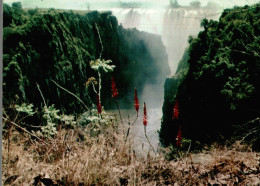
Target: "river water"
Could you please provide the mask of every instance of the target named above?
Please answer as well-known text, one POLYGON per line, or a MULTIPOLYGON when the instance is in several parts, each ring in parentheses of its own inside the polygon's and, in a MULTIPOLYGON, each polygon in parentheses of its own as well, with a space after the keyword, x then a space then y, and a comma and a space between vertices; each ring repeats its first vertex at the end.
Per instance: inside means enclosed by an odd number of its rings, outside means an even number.
MULTIPOLYGON (((140 105, 139 115, 137 120, 136 119, 137 115, 135 110, 134 109, 120 109, 123 120, 123 125, 126 126, 124 130, 125 134, 129 125, 128 124, 130 118, 130 127, 131 125, 130 132, 128 138, 131 142, 133 146, 133 147, 138 153, 143 152, 148 152, 148 150, 152 151, 152 150, 145 136, 144 130, 143 119, 143 106, 140 105), (129 118, 128 120, 128 116, 129 114, 129 118), (134 124, 135 119, 136 121, 134 124)), ((147 135, 147 136, 151 143, 156 152, 157 151, 159 143, 159 139, 158 130, 160 130, 160 126, 162 114, 162 110, 161 107, 151 108, 150 109, 148 104, 147 107, 148 123, 146 127, 147 135)), ((117 116, 119 120, 119 114, 118 110, 109 110, 108 113, 112 113, 117 115, 117 116)))

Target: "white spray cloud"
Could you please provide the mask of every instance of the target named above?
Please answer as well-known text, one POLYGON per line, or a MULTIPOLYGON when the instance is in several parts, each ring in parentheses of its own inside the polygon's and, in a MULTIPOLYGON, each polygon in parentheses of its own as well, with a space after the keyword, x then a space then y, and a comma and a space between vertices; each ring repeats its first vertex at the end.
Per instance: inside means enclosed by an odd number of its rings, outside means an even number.
MULTIPOLYGON (((135 3, 152 4, 158 7, 164 7, 169 4, 169 0, 4 0, 3 2, 8 4, 12 4, 12 2, 16 2, 18 1, 22 2, 23 6, 26 8, 33 8, 37 7, 42 8, 53 8, 74 9, 86 9, 88 4, 91 8, 96 8, 107 7, 110 3, 112 7, 113 6, 117 3, 121 2, 126 3, 135 3)), ((246 4, 250 5, 251 4, 259 3, 259 0, 220 0, 216 1, 212 0, 205 0, 201 1, 201 6, 205 6, 208 2, 215 2, 225 8, 235 6, 242 6, 246 4)), ((180 0, 177 2, 181 5, 189 5, 193 0, 180 0)))

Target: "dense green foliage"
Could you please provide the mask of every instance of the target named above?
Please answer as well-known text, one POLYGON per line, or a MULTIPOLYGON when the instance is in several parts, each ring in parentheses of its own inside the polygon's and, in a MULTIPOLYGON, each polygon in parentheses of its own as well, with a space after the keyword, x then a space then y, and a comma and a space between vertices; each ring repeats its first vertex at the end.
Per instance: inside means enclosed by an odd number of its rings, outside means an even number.
MULTIPOLYGON (((78 113, 85 110, 78 100, 56 86, 52 81, 53 80, 63 87, 77 95, 89 106, 96 103, 96 96, 91 88, 87 91, 85 85, 86 81, 91 77, 98 79, 97 73, 90 67, 90 61, 98 59, 102 53, 101 58, 106 60, 110 59, 116 67, 113 73, 119 90, 119 98, 125 97, 130 92, 132 96, 135 86, 139 89, 140 93, 145 83, 157 81, 158 74, 165 74, 165 76, 170 73, 167 62, 167 56, 160 37, 153 35, 137 31, 136 29, 125 29, 119 25, 115 17, 109 12, 81 12, 56 10, 52 9, 47 10, 37 9, 23 10, 20 3, 14 3, 12 7, 5 4, 3 6, 4 12, 3 17, 4 21, 3 36, 3 98, 4 106, 8 106, 12 102, 23 102, 32 103, 37 107, 43 106, 42 98, 36 85, 38 83, 45 98, 48 105, 55 104, 55 107, 67 113, 78 113), (153 51, 158 51, 159 55, 155 55, 153 51)), ((107 106, 111 101, 111 73, 102 75, 102 98, 107 106)), ((131 96, 129 104, 133 105, 131 96)))
POLYGON ((203 142, 210 142, 222 139, 218 137, 230 137, 234 132, 236 127, 260 116, 260 44, 260 8, 259 4, 251 7, 247 6, 242 8, 236 7, 232 9, 228 9, 223 12, 218 22, 206 19, 202 20, 201 25, 204 29, 200 32, 196 38, 189 37, 189 57, 188 62, 189 66, 187 67, 184 62, 180 63, 183 67, 179 68, 179 72, 172 78, 167 80, 165 84, 165 100, 163 110, 163 119, 160 134, 161 141, 165 146, 175 142, 178 126, 182 126, 184 137, 203 142), (177 99, 179 103, 180 113, 180 120, 172 120, 172 112, 174 103, 177 99))

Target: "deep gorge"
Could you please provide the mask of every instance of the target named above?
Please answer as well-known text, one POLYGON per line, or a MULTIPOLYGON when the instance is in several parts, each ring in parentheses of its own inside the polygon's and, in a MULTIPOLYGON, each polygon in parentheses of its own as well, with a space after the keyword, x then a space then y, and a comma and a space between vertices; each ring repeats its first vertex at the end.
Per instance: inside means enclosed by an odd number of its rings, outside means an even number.
MULTIPOLYGON (((48 105, 53 104, 63 112, 77 114, 85 112, 83 105, 74 98, 58 88, 51 80, 54 80, 64 87, 77 95, 90 107, 95 108, 96 101, 94 92, 86 89, 85 84, 90 77, 98 78, 96 72, 91 69, 89 62, 99 58, 112 60, 112 64, 116 66, 114 73, 102 74, 102 104, 107 109, 114 109, 116 105, 111 97, 111 75, 115 78, 119 92, 119 101, 122 108, 133 109, 133 98, 134 88, 138 89, 141 105, 145 100, 153 113, 150 121, 153 126, 151 136, 155 135, 160 124, 161 108, 164 97, 162 122, 160 132, 160 140, 163 145, 175 144, 176 132, 181 125, 184 137, 194 141, 211 142, 231 137, 236 127, 259 116, 258 98, 259 92, 259 45, 257 45, 259 34, 258 5, 246 6, 242 8, 226 9, 222 14, 218 21, 204 19, 194 27, 194 21, 199 22, 197 18, 206 13, 207 9, 174 8, 165 10, 159 9, 133 9, 106 11, 81 11, 46 9, 22 9, 21 4, 15 2, 12 7, 4 3, 4 31, 3 76, 4 106, 25 102, 32 103, 39 108, 43 106, 42 98, 35 83, 39 84, 48 105), (173 108, 177 99, 180 105, 181 120, 176 121, 172 119, 173 108), (144 27, 148 19, 153 29, 144 27), (189 48, 184 51, 187 44, 189 40, 189 48), (166 78, 165 84, 163 96, 163 83, 166 78), (141 13, 146 16, 140 18, 141 13), (190 33, 194 35, 187 38, 190 33), (172 77, 167 78, 171 73, 172 77)), ((211 10, 209 16, 215 11, 211 10)))

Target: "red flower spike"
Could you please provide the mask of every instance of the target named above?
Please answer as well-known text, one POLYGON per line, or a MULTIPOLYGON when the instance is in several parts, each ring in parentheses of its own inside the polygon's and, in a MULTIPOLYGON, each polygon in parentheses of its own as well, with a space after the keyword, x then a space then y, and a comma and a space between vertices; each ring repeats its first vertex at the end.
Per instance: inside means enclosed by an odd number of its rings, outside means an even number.
POLYGON ((115 98, 119 95, 118 94, 116 86, 113 75, 112 77, 112 97, 115 98))
POLYGON ((178 132, 176 139, 176 143, 177 147, 181 147, 183 145, 181 144, 182 136, 181 127, 179 127, 178 132))
POLYGON ((179 117, 179 107, 178 102, 176 99, 175 105, 173 111, 173 115, 172 119, 178 119, 179 117))
POLYGON ((101 114, 102 110, 102 107, 100 101, 98 93, 97 95, 97 108, 98 114, 101 114))
POLYGON ((138 115, 139 105, 140 107, 139 102, 137 95, 137 90, 135 87, 135 92, 134 105, 137 112, 138 115))
POLYGON ((146 126, 148 122, 147 113, 146 109, 146 105, 144 101, 144 109, 143 122, 144 126, 146 126))

